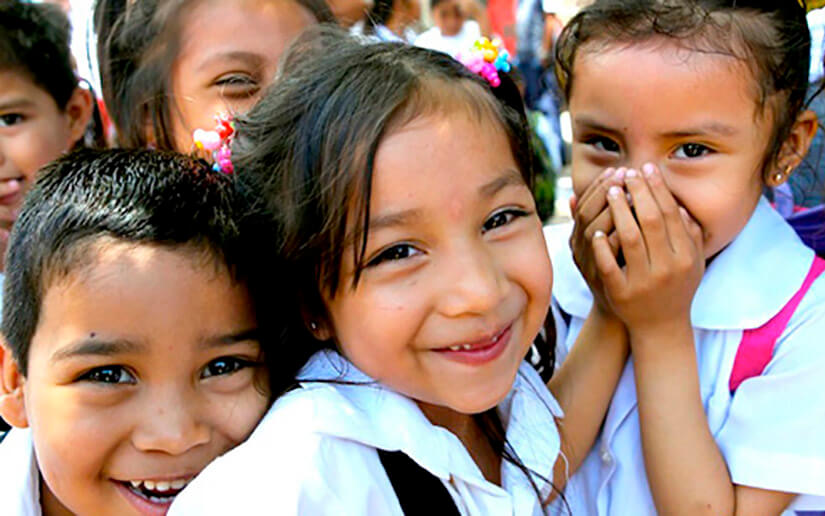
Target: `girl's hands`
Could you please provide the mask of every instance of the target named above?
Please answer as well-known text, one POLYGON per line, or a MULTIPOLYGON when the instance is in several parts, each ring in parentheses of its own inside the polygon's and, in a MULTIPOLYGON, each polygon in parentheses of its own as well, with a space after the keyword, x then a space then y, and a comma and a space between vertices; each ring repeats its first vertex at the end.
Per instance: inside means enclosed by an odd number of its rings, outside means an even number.
MULTIPOLYGON (((633 335, 665 331, 678 325, 690 327, 690 308, 694 294, 704 273, 704 258, 702 248, 702 230, 683 207, 679 206, 666 186, 660 172, 653 164, 646 164, 640 172, 629 168, 624 174, 624 183, 632 199, 635 217, 622 188, 614 184, 610 185, 606 196, 610 214, 626 265, 622 268, 616 260, 616 247, 607 236, 604 222, 595 230, 592 241, 595 266, 604 289, 604 295, 611 309, 626 325, 633 341, 633 335)), ((597 217, 590 225, 596 224, 597 217)))
POLYGON ((594 300, 594 307, 604 316, 611 312, 594 259, 592 240, 595 233, 600 232, 608 236, 607 240, 613 257, 617 255, 619 246, 618 235, 613 232, 614 227, 613 220, 607 201, 607 193, 612 186, 622 186, 626 169, 622 168, 618 169, 608 168, 601 176, 591 183, 579 199, 571 198, 571 211, 575 222, 573 231, 569 241, 575 263, 593 294, 594 300))

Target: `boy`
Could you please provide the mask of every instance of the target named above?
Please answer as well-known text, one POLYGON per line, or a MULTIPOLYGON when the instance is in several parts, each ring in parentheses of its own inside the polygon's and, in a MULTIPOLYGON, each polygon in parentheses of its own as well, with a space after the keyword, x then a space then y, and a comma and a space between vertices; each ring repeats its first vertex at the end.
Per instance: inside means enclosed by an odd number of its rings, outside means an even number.
POLYGON ((206 163, 172 153, 115 150, 80 152, 57 161, 40 174, 23 207, 10 237, 0 348, 0 415, 14 427, 0 446, 0 496, 4 514, 26 515, 85 514, 165 514, 174 497, 207 463, 247 438, 269 404, 262 361, 265 328, 259 326, 251 288, 265 287, 262 253, 253 248, 261 240, 255 231, 240 230, 246 207, 234 191, 231 178, 210 170, 206 163))

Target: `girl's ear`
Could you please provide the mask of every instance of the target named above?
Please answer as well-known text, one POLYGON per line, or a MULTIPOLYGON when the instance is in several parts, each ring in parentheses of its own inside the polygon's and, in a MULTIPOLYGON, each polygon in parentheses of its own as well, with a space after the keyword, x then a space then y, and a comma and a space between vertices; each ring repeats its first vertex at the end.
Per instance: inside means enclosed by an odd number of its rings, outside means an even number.
POLYGON ((4 338, 0 337, 0 415, 6 422, 15 427, 23 428, 28 426, 28 420, 26 412, 24 390, 25 379, 21 373, 4 338))
POLYGON ((65 110, 69 120, 70 138, 69 148, 73 147, 78 141, 82 139, 87 128, 93 112, 93 108, 94 98, 90 90, 82 86, 77 86, 74 91, 67 104, 65 110))
POLYGON ((804 110, 797 118, 786 141, 783 145, 776 162, 776 171, 767 178, 767 185, 774 188, 785 182, 791 173, 800 163, 806 155, 818 128, 818 119, 816 113, 810 110, 804 110))
POLYGON ((312 317, 308 314, 304 314, 304 322, 307 328, 316 340, 323 342, 332 339, 333 335, 329 324, 324 318, 318 317, 312 317))

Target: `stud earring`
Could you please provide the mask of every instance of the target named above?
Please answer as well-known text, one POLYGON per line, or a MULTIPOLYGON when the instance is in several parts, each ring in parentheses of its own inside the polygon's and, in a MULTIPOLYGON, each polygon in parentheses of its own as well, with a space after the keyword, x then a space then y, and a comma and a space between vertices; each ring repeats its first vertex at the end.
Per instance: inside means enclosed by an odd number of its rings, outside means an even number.
POLYGON ((311 323, 310 321, 310 327, 312 331, 316 331, 318 328, 318 326, 316 322, 312 321, 311 323))
POLYGON ((781 183, 783 180, 785 176, 786 175, 782 172, 778 172, 774 175, 774 179, 776 183, 781 183))

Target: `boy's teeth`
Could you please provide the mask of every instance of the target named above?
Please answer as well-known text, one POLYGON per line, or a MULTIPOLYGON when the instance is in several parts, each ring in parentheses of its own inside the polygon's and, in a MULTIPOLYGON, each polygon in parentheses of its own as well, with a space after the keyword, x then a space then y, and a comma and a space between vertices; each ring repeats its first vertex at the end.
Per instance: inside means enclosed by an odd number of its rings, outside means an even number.
POLYGON ((154 481, 144 480, 143 483, 144 487, 149 490, 153 491, 156 489, 156 485, 154 481))
POLYGON ((185 480, 175 480, 171 482, 171 487, 176 490, 181 489, 187 485, 187 481, 185 480))
POLYGON ((162 481, 156 483, 156 490, 160 492, 164 492, 169 490, 170 488, 170 482, 162 481))
POLYGON ((132 486, 133 487, 137 489, 138 488, 141 486, 142 482, 140 481, 131 480, 130 482, 132 486))

